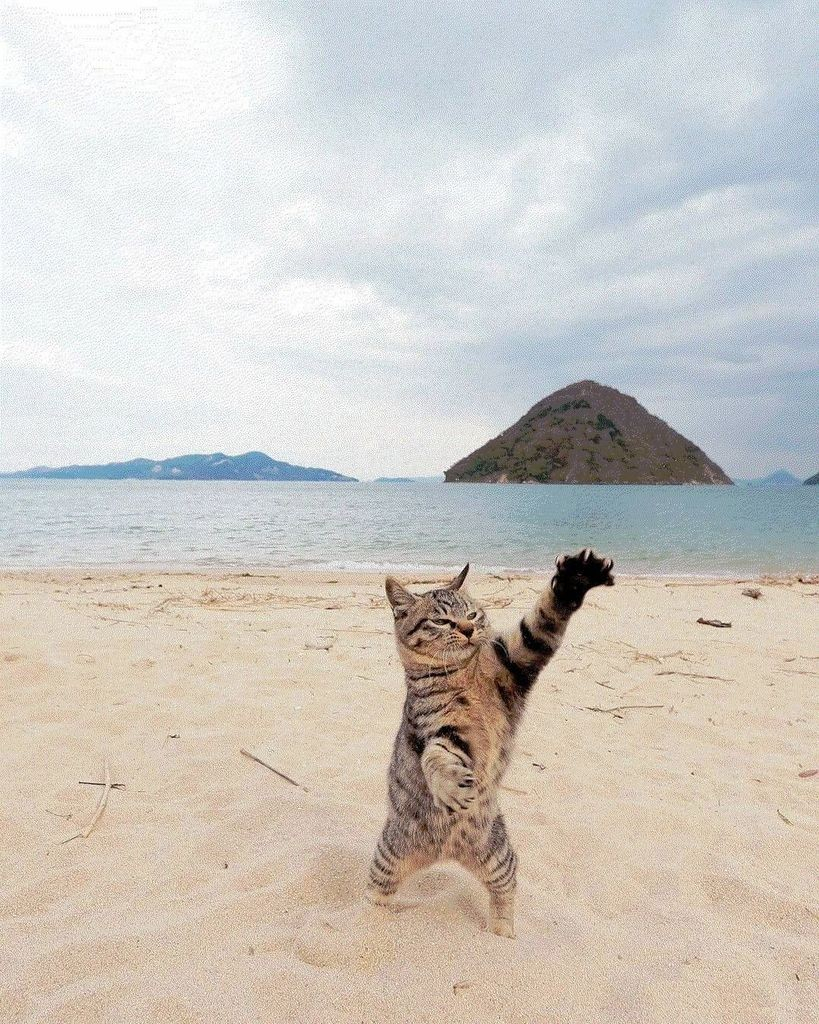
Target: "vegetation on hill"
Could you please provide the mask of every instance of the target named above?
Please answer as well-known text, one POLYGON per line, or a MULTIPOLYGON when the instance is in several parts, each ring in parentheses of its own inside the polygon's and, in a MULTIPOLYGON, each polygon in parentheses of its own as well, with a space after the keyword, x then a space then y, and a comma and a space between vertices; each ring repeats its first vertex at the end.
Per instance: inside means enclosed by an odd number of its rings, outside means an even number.
POLYGON ((645 409, 632 397, 592 381, 582 381, 560 390, 540 401, 512 426, 451 467, 444 476, 448 482, 511 482, 640 484, 729 483, 733 482, 702 450, 645 409))

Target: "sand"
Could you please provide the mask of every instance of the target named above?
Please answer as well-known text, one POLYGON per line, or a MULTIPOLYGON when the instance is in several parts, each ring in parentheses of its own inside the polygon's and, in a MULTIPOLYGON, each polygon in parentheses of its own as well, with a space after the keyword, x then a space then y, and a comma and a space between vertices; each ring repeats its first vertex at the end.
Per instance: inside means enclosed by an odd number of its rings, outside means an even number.
MULTIPOLYGON (((813 1022, 819 1020, 819 775, 799 777, 819 766, 819 584, 763 580, 759 601, 741 595, 742 583, 619 579, 616 588, 592 593, 532 696, 501 800, 521 864, 516 941, 484 931, 487 899, 476 882, 454 865, 416 875, 403 894, 418 905, 397 915, 369 906, 361 899, 367 864, 384 814, 386 766, 404 692, 380 577, 56 571, 0 574, 1 813, 0 1018, 3 1022, 396 1022, 813 1022), (91 819, 100 791, 77 782, 102 780, 106 757, 117 784, 91 836, 60 844, 91 819), (293 786, 238 752, 243 746, 299 782, 293 786), (732 621, 731 630, 698 625, 698 616, 732 621)), ((532 600, 543 579, 483 577, 471 581, 499 626, 512 625, 532 600)))

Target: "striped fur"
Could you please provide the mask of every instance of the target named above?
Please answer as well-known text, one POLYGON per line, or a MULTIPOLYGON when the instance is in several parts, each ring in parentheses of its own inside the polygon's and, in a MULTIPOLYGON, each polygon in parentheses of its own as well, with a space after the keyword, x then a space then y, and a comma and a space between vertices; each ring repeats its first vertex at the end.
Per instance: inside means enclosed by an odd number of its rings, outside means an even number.
POLYGON ((387 819, 370 867, 368 895, 377 904, 390 905, 401 881, 411 873, 443 859, 454 859, 476 875, 489 891, 493 932, 512 937, 517 862, 498 803, 498 787, 511 757, 515 733, 532 685, 559 647, 569 619, 591 587, 613 584, 611 559, 600 559, 587 549, 574 556, 561 556, 550 584, 529 613, 506 636, 492 632, 483 609, 462 589, 468 566, 449 585, 415 596, 390 577, 385 586, 394 615, 397 647, 405 670, 407 694, 389 769, 387 819))

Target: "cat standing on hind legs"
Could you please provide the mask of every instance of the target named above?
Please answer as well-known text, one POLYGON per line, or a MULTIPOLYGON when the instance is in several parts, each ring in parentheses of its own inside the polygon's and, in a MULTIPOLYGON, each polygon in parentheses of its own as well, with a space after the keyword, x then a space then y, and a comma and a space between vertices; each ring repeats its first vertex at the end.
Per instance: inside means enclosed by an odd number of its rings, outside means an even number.
POLYGON ((386 581, 386 592, 394 613, 396 643, 405 671, 407 694, 389 768, 387 819, 372 859, 367 895, 376 905, 391 906, 399 884, 410 874, 439 860, 456 859, 485 885, 490 896, 491 928, 497 934, 513 938, 517 860, 498 803, 498 787, 511 758, 515 733, 530 689, 561 643, 568 622, 590 588, 613 584, 611 560, 586 549, 573 556, 559 556, 555 574, 531 611, 507 635, 494 633, 481 606, 462 589, 469 565, 446 586, 415 596, 390 576, 386 581))

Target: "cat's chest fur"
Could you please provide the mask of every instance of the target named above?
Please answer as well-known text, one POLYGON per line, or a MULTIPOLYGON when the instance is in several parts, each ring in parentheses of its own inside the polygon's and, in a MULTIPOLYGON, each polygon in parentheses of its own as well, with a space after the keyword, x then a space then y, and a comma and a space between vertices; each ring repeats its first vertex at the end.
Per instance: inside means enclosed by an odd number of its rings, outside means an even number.
POLYGON ((502 698, 494 674, 488 672, 482 659, 477 657, 453 680, 467 702, 462 723, 463 734, 472 748, 478 776, 482 776, 482 781, 491 789, 498 784, 510 760, 514 742, 514 736, 518 715, 512 714, 502 698))

